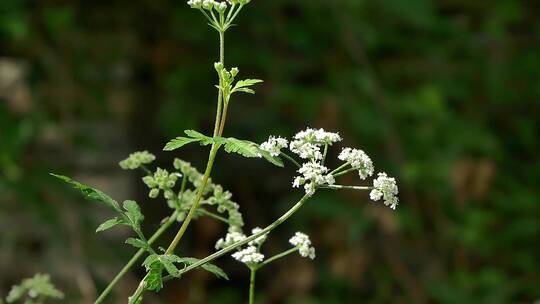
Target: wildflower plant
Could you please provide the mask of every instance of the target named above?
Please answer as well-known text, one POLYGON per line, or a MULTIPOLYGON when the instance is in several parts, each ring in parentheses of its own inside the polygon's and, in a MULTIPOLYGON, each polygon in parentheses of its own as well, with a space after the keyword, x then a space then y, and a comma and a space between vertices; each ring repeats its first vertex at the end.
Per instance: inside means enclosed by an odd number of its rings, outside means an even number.
MULTIPOLYGON (((50 281, 50 276, 46 274, 36 274, 34 277, 25 279, 18 285, 12 287, 6 299, 7 303, 41 304, 48 300, 59 300, 64 298, 64 294, 53 285, 50 281)), ((2 303, 1 298, 0 303, 2 303)))
POLYGON ((137 252, 100 295, 95 304, 103 303, 120 279, 135 265, 143 266, 147 273, 128 300, 129 304, 142 303, 144 291, 159 292, 168 280, 181 279, 184 274, 195 269, 202 269, 228 280, 227 274, 217 266, 211 263, 221 256, 230 254, 233 258, 246 265, 251 273, 249 300, 254 304, 255 275, 258 270, 276 260, 297 252, 303 257, 315 259, 315 250, 307 234, 297 232, 290 240, 291 248, 269 258, 262 253, 263 244, 272 231, 292 216, 322 189, 370 191, 370 198, 375 201, 382 200, 385 205, 395 209, 398 204, 398 189, 395 180, 382 173, 369 185, 339 185, 339 178, 350 173, 357 173, 360 181, 364 181, 373 176, 375 169, 370 157, 362 150, 344 147, 338 157, 342 164, 336 168, 330 168, 325 164, 330 154, 330 149, 343 140, 339 134, 321 129, 306 128, 290 138, 273 135, 261 144, 247 140, 223 136, 228 114, 234 95, 242 93, 255 94, 255 88, 262 80, 241 77, 239 69, 225 64, 225 35, 239 14, 252 1, 246 0, 215 1, 211 0, 191 0, 186 3, 192 8, 200 12, 219 36, 219 58, 213 67, 218 77, 215 86, 217 90, 216 113, 213 133, 208 135, 192 130, 183 131, 185 135, 174 138, 165 145, 164 151, 176 151, 189 144, 197 144, 209 148, 207 164, 201 173, 187 161, 175 159, 171 167, 166 169, 152 166, 156 156, 146 151, 133 153, 119 164, 122 169, 140 172, 142 181, 148 188, 148 197, 164 201, 171 210, 169 215, 149 238, 143 232, 144 217, 137 202, 128 199, 121 204, 101 191, 75 181, 68 177, 59 175, 54 176, 70 184, 81 192, 86 198, 100 202, 114 211, 116 216, 99 225, 96 232, 101 232, 119 225, 129 227, 133 232, 133 237, 127 238, 126 243, 136 248, 137 252), (303 196, 287 212, 265 227, 253 229, 249 235, 244 234, 244 223, 239 204, 233 201, 233 195, 211 179, 216 157, 219 151, 237 154, 247 158, 263 159, 278 167, 284 167, 286 163, 295 167, 297 174, 291 178, 292 188, 302 189, 303 196), (179 245, 191 222, 204 216, 217 220, 227 226, 227 234, 216 242, 216 252, 201 259, 177 255, 179 245), (155 249, 153 243, 172 225, 179 225, 178 231, 166 249, 155 249))

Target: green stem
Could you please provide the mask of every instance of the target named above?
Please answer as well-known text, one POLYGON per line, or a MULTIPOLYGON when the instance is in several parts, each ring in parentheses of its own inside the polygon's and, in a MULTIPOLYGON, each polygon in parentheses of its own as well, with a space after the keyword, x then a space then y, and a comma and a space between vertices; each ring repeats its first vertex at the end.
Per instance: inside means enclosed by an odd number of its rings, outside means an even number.
POLYGON ((323 157, 321 163, 323 166, 325 163, 325 162, 327 155, 329 146, 327 143, 324 148, 323 157))
MULTIPOLYGON (((93 304, 98 304, 103 303, 106 297, 110 294, 112 290, 120 280, 142 256, 145 252, 145 249, 139 249, 135 254, 108 285, 98 298, 93 304)), ((150 244, 154 243, 175 221, 178 215, 178 211, 175 211, 151 237, 148 241, 149 245, 150 244)))
POLYGON ((331 172, 329 173, 333 175, 344 169, 348 166, 349 166, 349 163, 346 163, 342 165, 331 172))
POLYGON ((217 214, 206 210, 202 208, 200 208, 199 211, 202 214, 211 217, 224 223, 229 224, 229 220, 228 219, 217 214))
POLYGON ((338 177, 344 175, 345 175, 351 172, 357 171, 357 169, 353 168, 349 168, 351 169, 348 169, 344 171, 333 174, 334 177, 338 177))
POLYGON ((250 268, 250 280, 249 299, 249 304, 254 304, 255 302, 255 281, 257 268, 253 267, 254 268, 250 268))
POLYGON ((225 29, 228 29, 231 25, 234 20, 242 9, 243 7, 243 5, 240 5, 238 9, 228 21, 225 25, 225 29))
POLYGON ((322 188, 338 190, 346 189, 357 190, 369 190, 373 189, 373 187, 363 186, 356 186, 338 185, 326 185, 324 186, 319 187, 322 188))
POLYGON ((282 156, 291 162, 296 166, 299 168, 301 168, 301 165, 293 158, 287 154, 283 152, 280 152, 281 157, 282 156))
MULTIPOLYGON (((174 238, 164 254, 172 254, 178 245, 188 227, 196 213, 200 205, 201 200, 209 179, 217 153, 219 149, 219 145, 213 144, 211 149, 202 181, 201 185, 199 186, 197 195, 187 216, 174 238)), ((223 97, 222 91, 220 88, 218 95, 218 106, 214 131, 214 137, 221 136, 220 125, 224 125, 224 121, 220 124, 221 108, 223 97)), ((147 274, 139 284, 132 297, 129 298, 129 304, 135 303, 144 291, 145 285, 145 281, 148 275, 147 274)), ((224 59, 224 31, 219 31, 220 41, 220 50, 219 55, 220 59, 220 63, 225 64, 224 59)), ((222 82, 220 76, 220 87, 222 87, 222 82)))
POLYGON ((276 260, 281 258, 298 251, 298 247, 294 247, 290 249, 274 256, 266 260, 262 263, 257 266, 257 269, 259 269, 267 265, 276 260))
MULTIPOLYGON (((246 238, 214 253, 192 264, 185 268, 181 271, 180 275, 182 275, 201 266, 214 260, 260 237, 269 233, 283 223, 299 210, 308 200, 312 196, 306 193, 295 205, 279 218, 269 225, 257 233, 253 234, 246 238)), ((163 279, 167 281, 175 277, 167 276, 163 279)))

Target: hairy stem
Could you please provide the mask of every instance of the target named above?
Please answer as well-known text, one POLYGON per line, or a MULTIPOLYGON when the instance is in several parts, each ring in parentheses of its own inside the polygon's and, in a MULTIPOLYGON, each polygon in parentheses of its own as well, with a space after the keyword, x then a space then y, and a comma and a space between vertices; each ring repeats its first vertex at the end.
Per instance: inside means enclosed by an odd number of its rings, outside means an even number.
POLYGON ((255 281, 257 268, 253 267, 251 268, 250 269, 250 279, 249 298, 249 304, 254 304, 255 302, 255 281))

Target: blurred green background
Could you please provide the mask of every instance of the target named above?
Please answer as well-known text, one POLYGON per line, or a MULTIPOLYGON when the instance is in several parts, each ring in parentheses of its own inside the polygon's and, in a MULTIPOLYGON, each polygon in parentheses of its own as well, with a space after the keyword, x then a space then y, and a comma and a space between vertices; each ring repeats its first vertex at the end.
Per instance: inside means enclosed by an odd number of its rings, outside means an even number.
MULTIPOLYGON (((254 0, 227 35, 227 63, 240 68, 240 76, 265 79, 256 96, 237 96, 232 103, 226 135, 262 142, 270 133, 289 136, 309 125, 341 132, 346 145, 363 148, 374 160, 377 168, 399 178, 401 204, 396 212, 370 202, 366 192, 322 192, 288 223, 276 230, 265 247, 267 255, 287 248, 287 240, 297 229, 310 233, 319 254, 315 262, 292 256, 259 273, 258 303, 532 303, 540 298, 540 161, 538 157, 540 126, 540 1, 405 0, 254 0)), ((208 149, 194 146, 173 154, 160 152, 165 142, 185 129, 212 130, 215 98, 213 63, 217 54, 217 37, 197 12, 189 9, 183 0, 88 1, 0 0, 0 295, 6 295, 11 285, 38 272, 47 272, 68 297, 65 303, 90 303, 135 251, 122 243, 130 233, 122 228, 96 236, 94 227, 112 213, 83 199, 47 175, 49 171, 64 173, 99 188, 119 200, 136 199, 144 207, 146 232, 150 234, 169 211, 166 205, 150 201, 138 174, 121 171, 116 164, 134 150, 146 149, 158 155, 160 166, 168 168, 176 155, 203 168, 208 149)), ((267 225, 287 209, 301 194, 290 188, 295 169, 281 170, 264 162, 221 153, 212 178, 233 192, 250 227, 267 225)), ((147 297, 148 303, 246 303, 248 272, 229 257, 217 261, 231 275, 231 282, 218 281, 206 273, 192 272, 179 282, 169 284, 161 294, 147 297)), ((207 256, 224 232, 222 225, 202 219, 191 226, 180 255, 207 256)), ((144 273, 139 267, 120 283, 109 303, 123 303, 144 273)), ((162 238, 162 247, 170 240, 174 229, 162 238)))

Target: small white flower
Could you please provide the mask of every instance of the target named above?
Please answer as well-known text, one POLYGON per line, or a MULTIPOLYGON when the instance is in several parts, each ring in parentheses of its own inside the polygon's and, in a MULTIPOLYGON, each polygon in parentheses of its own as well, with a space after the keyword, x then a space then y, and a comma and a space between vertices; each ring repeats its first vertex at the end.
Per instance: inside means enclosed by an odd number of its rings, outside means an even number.
POLYGON ((204 1, 200 0, 190 0, 186 3, 192 8, 199 9, 202 7, 202 2, 204 1))
POLYGON ((316 160, 320 160, 324 157, 321 152, 321 147, 324 145, 331 145, 336 142, 341 141, 341 138, 338 133, 327 132, 323 129, 315 129, 307 128, 307 129, 298 133, 294 136, 294 140, 290 144, 290 150, 304 159, 316 160))
POLYGON ((288 140, 284 138, 280 137, 278 137, 270 136, 269 139, 260 145, 260 149, 261 149, 268 152, 273 156, 279 156, 281 152, 282 149, 288 146, 288 140))
MULTIPOLYGON (((258 246, 262 245, 265 242, 267 238, 267 234, 265 234, 248 243, 249 246, 258 246)), ((252 234, 254 234, 258 233, 263 230, 257 226, 256 228, 252 229, 252 234)))
POLYGON ((202 3, 202 7, 207 10, 212 10, 213 6, 219 4, 216 1, 212 0, 203 0, 202 3))
POLYGON ((219 12, 224 12, 227 8, 227 3, 225 2, 216 2, 215 0, 214 5, 215 9, 219 12))
POLYGON ((231 245, 237 242, 244 240, 246 237, 243 233, 234 231, 230 232, 226 234, 225 239, 222 238, 218 240, 215 246, 216 249, 222 249, 231 245))
POLYGON ((317 187, 324 185, 331 185, 335 183, 335 178, 331 174, 327 174, 329 170, 328 168, 318 163, 314 162, 308 162, 303 164, 301 168, 297 172, 302 175, 295 178, 293 182, 293 187, 298 188, 303 184, 307 194, 312 195, 314 194, 317 187))
POLYGON ((358 170, 361 179, 365 179, 369 176, 373 176, 374 168, 373 163, 369 156, 362 150, 349 148, 344 148, 338 157, 341 160, 350 163, 353 168, 358 170))
POLYGON ((289 241, 293 246, 298 247, 299 251, 299 254, 303 257, 309 257, 310 259, 314 259, 316 255, 315 252, 315 248, 313 247, 308 235, 305 234, 301 232, 296 232, 296 233, 289 241))
POLYGON ((248 265, 252 265, 260 263, 264 260, 264 255, 258 252, 257 248, 254 246, 250 246, 246 248, 233 254, 232 257, 237 260, 243 263, 248 265))
POLYGON ((374 201, 379 201, 382 197, 384 200, 384 204, 395 210, 399 202, 397 195, 399 191, 395 179, 388 177, 386 173, 378 173, 378 177, 373 181, 373 185, 374 189, 370 193, 370 198, 374 201))

